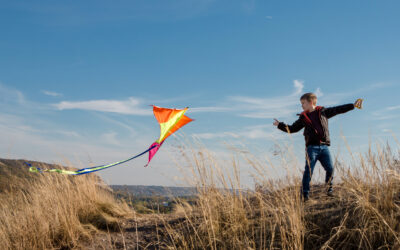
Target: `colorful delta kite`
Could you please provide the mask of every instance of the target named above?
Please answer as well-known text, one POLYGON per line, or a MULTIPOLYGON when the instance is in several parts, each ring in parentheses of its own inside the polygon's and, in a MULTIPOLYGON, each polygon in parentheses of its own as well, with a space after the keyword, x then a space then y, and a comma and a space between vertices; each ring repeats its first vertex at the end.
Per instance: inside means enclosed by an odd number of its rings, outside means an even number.
POLYGON ((25 163, 30 167, 28 171, 35 172, 54 172, 71 175, 80 175, 94 172, 98 171, 118 165, 125 163, 141 156, 149 152, 149 156, 148 161, 145 167, 147 167, 154 156, 159 149, 167 138, 181 128, 193 120, 185 115, 188 108, 182 109, 172 109, 164 108, 153 106, 153 112, 160 126, 160 135, 159 139, 152 144, 147 150, 139 154, 125 160, 105 165, 103 165, 87 168, 80 169, 75 171, 60 169, 46 169, 34 167, 29 163, 25 163))
POLYGON ((172 134, 193 120, 185 115, 188 108, 182 110, 174 109, 170 109, 153 106, 153 112, 160 126, 160 135, 159 139, 152 144, 149 149, 149 157, 148 162, 146 165, 147 167, 151 160, 162 145, 165 140, 172 134))

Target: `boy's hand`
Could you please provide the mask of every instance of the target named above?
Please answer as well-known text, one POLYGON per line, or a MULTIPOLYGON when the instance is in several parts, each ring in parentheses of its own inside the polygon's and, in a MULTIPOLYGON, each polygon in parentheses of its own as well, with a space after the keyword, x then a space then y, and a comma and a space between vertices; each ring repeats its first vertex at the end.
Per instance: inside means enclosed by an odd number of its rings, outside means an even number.
POLYGON ((357 99, 354 104, 355 107, 359 109, 363 109, 362 108, 363 99, 357 99))
POLYGON ((274 124, 274 126, 278 126, 279 125, 279 121, 278 120, 274 118, 273 126, 274 124))

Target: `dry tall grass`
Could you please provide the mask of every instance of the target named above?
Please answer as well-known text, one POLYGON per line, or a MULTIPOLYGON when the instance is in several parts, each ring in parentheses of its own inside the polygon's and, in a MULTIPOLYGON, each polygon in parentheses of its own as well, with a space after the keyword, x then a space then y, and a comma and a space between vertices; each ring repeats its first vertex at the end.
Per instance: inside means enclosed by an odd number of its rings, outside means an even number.
POLYGON ((299 173, 291 174, 284 178, 276 181, 270 181, 265 170, 272 167, 270 163, 264 163, 245 153, 244 157, 248 165, 255 171, 258 184, 255 191, 241 190, 239 161, 234 158, 230 164, 225 161, 222 165, 214 158, 212 153, 203 148, 193 151, 190 155, 184 154, 191 171, 188 178, 194 181, 199 191, 199 199, 197 204, 192 206, 183 202, 177 210, 187 219, 182 224, 167 227, 171 248, 184 249, 400 249, 400 168, 399 151, 394 152, 388 147, 378 147, 375 152, 371 149, 364 155, 353 156, 352 160, 346 164, 336 162, 335 198, 327 197, 324 185, 313 185, 312 201, 302 203, 300 194, 301 182, 299 173))
MULTIPOLYGON (((335 159, 335 197, 326 197, 324 185, 312 185, 311 201, 303 203, 300 195, 301 181, 301 173, 293 171, 284 178, 276 180, 269 178, 269 170, 274 167, 271 161, 259 159, 242 150, 235 151, 231 161, 218 161, 206 148, 190 149, 186 148, 182 149, 184 160, 180 160, 178 164, 189 166, 190 172, 186 176, 197 188, 199 193, 197 203, 193 206, 181 200, 175 212, 173 223, 166 218, 162 224, 163 217, 154 216, 157 220, 154 234, 163 247, 174 249, 400 249, 400 151, 378 145, 374 150, 370 149, 367 153, 356 155, 350 152, 350 160, 345 162, 335 159), (242 189, 240 165, 245 164, 252 169, 257 184, 255 190, 242 189)), ((34 178, 13 177, 8 182, 8 189, 0 192, 0 249, 32 249, 79 248, 82 241, 90 241, 92 233, 98 229, 119 229, 117 218, 130 213, 128 207, 115 201, 111 194, 95 175, 80 176, 46 175, 36 174, 34 178)), ((290 159, 282 159, 286 164, 277 167, 289 169, 293 168, 294 161, 290 159)), ((281 157, 292 157, 290 151, 281 157)))
MULTIPOLYGON (((57 174, 41 174, 31 173, 30 178, 16 176, 11 174, 7 176, 8 184, 0 193, 0 249, 54 249, 79 247, 81 242, 90 241, 93 232, 99 229, 118 230, 118 218, 128 214, 130 209, 124 204, 118 203, 96 175, 68 176, 57 174)), ((4 163, 0 163, 3 170, 8 168, 4 163)), ((27 168, 21 168, 20 171, 27 171, 27 168)))

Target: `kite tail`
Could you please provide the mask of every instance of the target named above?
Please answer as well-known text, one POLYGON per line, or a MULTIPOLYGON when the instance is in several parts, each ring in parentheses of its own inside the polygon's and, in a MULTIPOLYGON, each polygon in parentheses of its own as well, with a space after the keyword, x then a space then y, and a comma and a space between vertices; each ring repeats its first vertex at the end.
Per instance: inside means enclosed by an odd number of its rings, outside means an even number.
POLYGON ((30 164, 31 163, 25 162, 24 162, 28 167, 29 165, 29 171, 32 172, 36 173, 51 172, 55 172, 63 174, 76 175, 76 171, 65 170, 61 169, 50 169, 35 167, 30 164))
POLYGON ((26 162, 23 163, 25 164, 29 167, 29 171, 31 172, 40 173, 42 172, 42 169, 37 167, 33 167, 30 163, 26 162))
POLYGON ((74 175, 79 175, 86 174, 98 171, 118 165, 125 163, 141 156, 155 148, 157 146, 151 146, 150 148, 143 152, 128 159, 121 161, 105 165, 95 166, 96 167, 85 168, 74 171, 59 169, 44 169, 36 167, 33 167, 30 163, 26 162, 25 162, 29 167, 29 171, 32 172, 38 173, 47 172, 55 172, 63 174, 74 175))

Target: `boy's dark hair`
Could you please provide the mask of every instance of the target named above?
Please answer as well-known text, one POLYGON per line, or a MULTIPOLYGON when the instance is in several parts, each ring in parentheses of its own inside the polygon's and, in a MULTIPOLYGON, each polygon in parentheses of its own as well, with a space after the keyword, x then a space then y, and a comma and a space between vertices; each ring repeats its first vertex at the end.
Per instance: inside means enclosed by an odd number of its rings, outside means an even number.
POLYGON ((309 92, 311 93, 307 93, 303 94, 300 98, 300 102, 302 100, 307 100, 308 102, 312 102, 313 105, 316 105, 317 101, 317 96, 313 93, 309 92))

